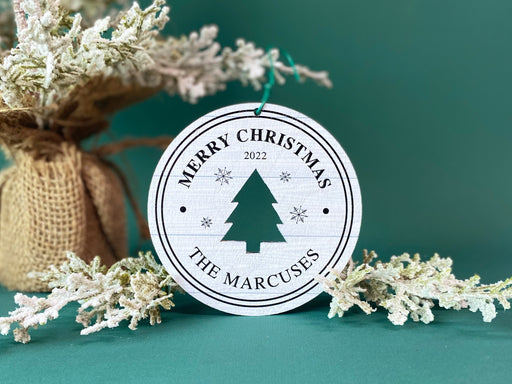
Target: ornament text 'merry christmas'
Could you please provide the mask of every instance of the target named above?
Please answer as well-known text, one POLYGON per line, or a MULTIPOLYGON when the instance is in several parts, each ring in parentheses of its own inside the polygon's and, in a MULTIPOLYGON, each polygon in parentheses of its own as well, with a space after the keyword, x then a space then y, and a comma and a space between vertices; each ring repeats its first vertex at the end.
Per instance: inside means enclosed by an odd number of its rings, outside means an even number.
MULTIPOLYGON (((239 143, 250 142, 263 142, 277 145, 292 152, 301 159, 311 170, 318 182, 319 188, 325 188, 332 184, 328 178, 321 178, 325 170, 321 166, 319 159, 315 157, 312 151, 310 150, 296 138, 288 136, 283 133, 279 133, 273 130, 258 128, 253 128, 249 129, 241 129, 233 135, 239 143)), ((183 178, 177 182, 189 189, 192 180, 203 164, 216 153, 229 146, 229 133, 225 133, 212 141, 208 142, 204 148, 199 150, 187 164, 182 173, 183 178)))

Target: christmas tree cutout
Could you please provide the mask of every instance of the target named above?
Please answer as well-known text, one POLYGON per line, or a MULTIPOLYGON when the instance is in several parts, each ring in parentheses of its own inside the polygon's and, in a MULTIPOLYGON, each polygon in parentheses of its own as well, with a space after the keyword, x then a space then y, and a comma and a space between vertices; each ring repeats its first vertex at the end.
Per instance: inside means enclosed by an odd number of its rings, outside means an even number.
POLYGON ((261 242, 286 242, 276 224, 283 224, 272 204, 277 203, 270 190, 256 169, 254 171, 231 202, 239 203, 225 222, 233 224, 221 241, 246 241, 246 253, 259 253, 261 242))

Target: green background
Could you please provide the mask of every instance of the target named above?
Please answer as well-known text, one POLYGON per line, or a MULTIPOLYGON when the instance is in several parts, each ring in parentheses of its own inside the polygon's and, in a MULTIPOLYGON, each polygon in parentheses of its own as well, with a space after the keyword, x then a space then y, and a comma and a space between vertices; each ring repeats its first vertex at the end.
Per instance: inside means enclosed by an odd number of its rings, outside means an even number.
MULTIPOLYGON (((417 251, 426 257, 436 252, 453 258, 455 275, 464 279, 478 272, 486 283, 512 276, 511 199, 512 129, 512 51, 512 4, 509 0, 391 1, 367 0, 281 1, 261 0, 257 2, 235 1, 176 0, 172 4, 172 19, 167 32, 174 34, 187 33, 211 22, 220 25, 220 43, 232 46, 239 35, 264 47, 271 45, 286 49, 298 63, 329 71, 335 87, 329 91, 309 83, 298 85, 291 77, 286 86, 273 89, 270 102, 296 109, 320 122, 339 140, 352 161, 359 178, 363 200, 363 222, 355 256, 357 260, 363 248, 375 249, 385 260, 392 254, 417 251)), ((66 309, 60 319, 33 332, 33 343, 19 346, 8 337, 0 338, 0 375, 2 383, 87 381, 132 382, 154 379, 163 382, 435 382, 466 383, 506 382, 512 363, 512 313, 500 311, 492 324, 483 323, 479 314, 437 310, 434 325, 407 323, 403 328, 390 325, 383 311, 368 317, 355 309, 342 319, 327 320, 329 297, 322 296, 292 313, 264 318, 235 317, 214 311, 188 297, 178 297, 176 311, 164 315, 163 324, 152 328, 144 322, 136 332, 121 328, 85 337, 79 337, 80 326, 74 322, 74 308, 66 309)), ((115 137, 174 134, 205 113, 225 105, 259 100, 262 94, 232 83, 225 92, 191 105, 162 94, 114 116, 112 123, 115 137)), ((161 152, 147 148, 128 151, 120 161, 125 164, 141 205, 145 208, 148 185, 161 152)), ((0 316, 14 308, 12 293, 0 289, 0 316)), ((130 224, 131 252, 151 246, 138 242, 133 219, 130 224)))

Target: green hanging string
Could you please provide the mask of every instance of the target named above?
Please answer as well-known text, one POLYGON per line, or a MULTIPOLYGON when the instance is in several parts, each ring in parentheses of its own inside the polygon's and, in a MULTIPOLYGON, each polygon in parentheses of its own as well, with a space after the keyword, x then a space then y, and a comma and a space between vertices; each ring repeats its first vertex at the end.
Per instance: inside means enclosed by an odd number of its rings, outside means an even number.
MULTIPOLYGON (((271 52, 272 47, 267 49, 267 53, 269 60, 269 77, 268 81, 264 86, 264 92, 262 97, 260 106, 256 109, 255 109, 254 113, 259 116, 264 106, 267 102, 270 97, 271 90, 275 83, 275 77, 274 70, 275 72, 274 64, 271 52)), ((279 51, 285 56, 287 60, 294 72, 294 75, 297 81, 300 81, 300 77, 291 55, 287 51, 281 50, 279 51)))

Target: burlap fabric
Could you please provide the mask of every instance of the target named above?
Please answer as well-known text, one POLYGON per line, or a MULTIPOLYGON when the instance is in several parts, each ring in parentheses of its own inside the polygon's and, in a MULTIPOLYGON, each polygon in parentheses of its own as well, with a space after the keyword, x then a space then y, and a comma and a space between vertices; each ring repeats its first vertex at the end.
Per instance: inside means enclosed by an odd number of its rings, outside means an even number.
POLYGON ((31 108, 11 109, 2 104, 0 96, 0 143, 4 151, 14 164, 0 173, 0 283, 10 289, 28 291, 49 291, 48 286, 35 279, 28 279, 27 274, 32 271, 40 272, 47 270, 50 265, 60 266, 66 259, 66 251, 72 251, 87 262, 99 254, 103 264, 110 265, 117 260, 127 256, 126 217, 124 199, 124 191, 133 207, 140 233, 144 238, 149 236, 146 222, 129 190, 128 182, 116 166, 106 160, 107 156, 133 146, 145 145, 165 147, 171 141, 169 137, 150 139, 133 139, 110 144, 87 152, 80 147, 83 140, 108 128, 107 115, 135 102, 150 96, 159 90, 122 84, 117 79, 90 79, 81 86, 77 86, 68 99, 44 109, 31 108))
POLYGON ((10 289, 29 291, 41 291, 48 290, 47 284, 35 279, 29 279, 26 275, 31 271, 46 271, 50 265, 61 265, 66 259, 66 251, 72 251, 88 262, 96 255, 101 255, 102 261, 109 265, 127 255, 126 218, 122 187, 116 174, 97 157, 83 152, 72 144, 62 143, 61 151, 50 161, 46 159, 35 159, 21 151, 17 154, 12 167, 1 172, 0 180, 0 283, 10 289))

